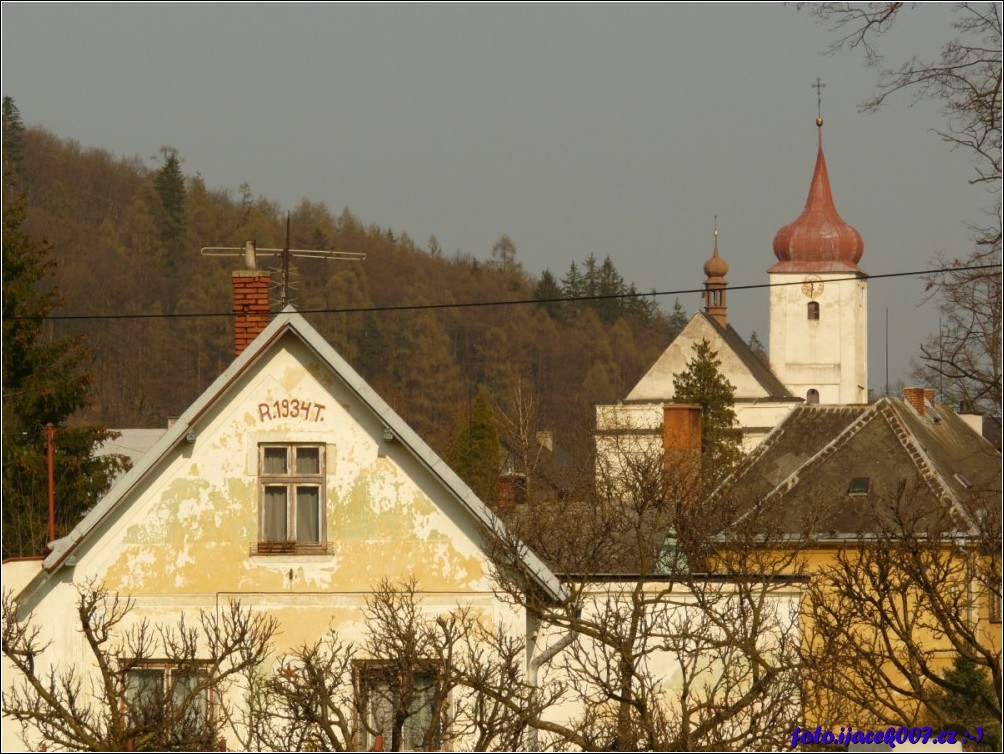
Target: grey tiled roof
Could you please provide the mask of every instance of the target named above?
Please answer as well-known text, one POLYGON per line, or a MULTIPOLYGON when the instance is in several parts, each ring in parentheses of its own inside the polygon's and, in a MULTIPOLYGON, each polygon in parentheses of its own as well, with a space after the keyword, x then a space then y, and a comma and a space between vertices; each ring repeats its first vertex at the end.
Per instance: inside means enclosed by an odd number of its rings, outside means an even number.
POLYGON ((1001 496, 1001 455, 946 406, 928 404, 923 417, 902 399, 883 398, 869 406, 797 406, 714 494, 711 502, 729 497, 732 501, 772 499, 780 524, 789 534, 799 534, 810 524, 819 537, 838 537, 878 531, 885 505, 894 499, 906 500, 912 508, 912 526, 921 529, 935 526, 963 532, 972 528, 970 503, 977 497, 998 506, 1001 496), (853 478, 868 478, 866 494, 849 494, 849 486, 853 478))

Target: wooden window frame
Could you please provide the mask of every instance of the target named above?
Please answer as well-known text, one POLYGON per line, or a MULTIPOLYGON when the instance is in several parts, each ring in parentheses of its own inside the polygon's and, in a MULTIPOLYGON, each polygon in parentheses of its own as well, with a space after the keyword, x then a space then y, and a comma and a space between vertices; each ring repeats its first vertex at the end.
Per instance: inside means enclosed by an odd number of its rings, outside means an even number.
MULTIPOLYGON (((359 740, 357 742, 362 750, 374 750, 377 735, 383 736, 382 745, 384 750, 390 750, 392 731, 372 735, 366 727, 372 724, 369 718, 371 713, 370 704, 371 695, 377 693, 376 686, 384 678, 394 679, 394 669, 389 663, 379 660, 356 660, 353 669, 357 713, 360 717, 357 728, 359 740)), ((430 660, 420 663, 414 679, 417 683, 422 676, 431 681, 431 697, 425 701, 424 706, 434 702, 442 681, 440 671, 435 662, 430 660)), ((403 751, 414 751, 422 749, 409 749, 405 739, 403 751)), ((432 724, 431 716, 428 725, 432 724)))
MULTIPOLYGON (((130 674, 156 672, 161 674, 160 692, 162 703, 166 704, 169 697, 173 697, 176 681, 171 680, 175 674, 194 674, 209 677, 210 661, 191 661, 181 662, 163 659, 145 659, 143 660, 130 660, 122 663, 120 674, 122 689, 122 701, 124 705, 130 705, 129 696, 130 674)), ((205 696, 206 718, 209 722, 215 720, 217 700, 214 691, 210 686, 202 691, 205 696)))
POLYGON ((302 554, 326 554, 329 550, 326 534, 326 446, 322 443, 297 443, 267 442, 258 444, 258 538, 254 553, 261 555, 302 554), (316 488, 318 513, 317 530, 317 540, 299 541, 297 508, 299 488, 316 488), (286 504, 285 539, 269 539, 266 530, 266 491, 270 488, 284 488, 286 504), (296 469, 297 453, 299 449, 314 449, 317 454, 317 472, 298 473, 296 469), (285 473, 266 472, 265 453, 270 450, 281 449, 286 453, 285 473))

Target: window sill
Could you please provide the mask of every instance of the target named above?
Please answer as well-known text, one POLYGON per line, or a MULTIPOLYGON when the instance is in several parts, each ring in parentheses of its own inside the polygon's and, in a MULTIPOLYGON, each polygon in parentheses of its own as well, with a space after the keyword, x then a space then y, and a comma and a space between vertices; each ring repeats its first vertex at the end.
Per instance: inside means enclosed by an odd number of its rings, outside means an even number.
POLYGON ((294 542, 257 542, 250 545, 250 554, 254 556, 292 556, 296 557, 305 556, 328 556, 332 554, 332 547, 330 542, 325 542, 306 544, 302 544, 294 542))

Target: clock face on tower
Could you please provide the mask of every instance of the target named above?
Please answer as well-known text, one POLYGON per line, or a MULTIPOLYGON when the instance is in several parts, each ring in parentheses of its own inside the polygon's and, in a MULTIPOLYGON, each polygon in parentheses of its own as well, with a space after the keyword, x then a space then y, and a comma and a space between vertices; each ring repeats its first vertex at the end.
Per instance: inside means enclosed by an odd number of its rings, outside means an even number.
POLYGON ((806 276, 802 282, 801 290, 805 296, 811 299, 816 299, 822 294, 824 287, 822 280, 817 276, 806 276))

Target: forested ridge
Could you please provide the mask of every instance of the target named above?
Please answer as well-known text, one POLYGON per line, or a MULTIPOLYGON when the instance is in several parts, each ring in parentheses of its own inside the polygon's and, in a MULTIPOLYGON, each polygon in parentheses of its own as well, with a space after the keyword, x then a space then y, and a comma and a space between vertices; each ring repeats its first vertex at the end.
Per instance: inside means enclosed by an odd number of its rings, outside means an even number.
MULTIPOLYGON (((319 310, 515 300, 631 293, 635 288, 623 280, 610 258, 570 260, 566 273, 529 275, 521 264, 517 246, 505 235, 480 257, 460 251, 446 256, 433 236, 422 246, 404 233, 361 221, 347 209, 335 214, 323 204, 305 200, 290 212, 291 247, 366 253, 365 262, 294 259, 292 302, 374 388, 440 453, 447 448, 452 427, 465 419, 482 384, 501 408, 510 400, 517 383, 535 397, 537 429, 551 430, 565 447, 582 449, 593 420, 592 403, 619 400, 667 344, 685 319, 680 307, 667 316, 650 297, 590 301, 398 311, 310 313, 319 310)), ((64 315, 176 315, 168 318, 79 319, 50 321, 51 335, 83 334, 92 353, 93 401, 85 418, 114 427, 158 427, 181 412, 232 360, 232 319, 227 316, 194 316, 230 312, 230 272, 242 265, 239 257, 206 257, 198 253, 202 246, 240 246, 244 239, 255 239, 260 247, 283 246, 287 214, 275 202, 253 193, 247 184, 234 189, 212 189, 182 157, 166 147, 154 167, 137 158, 123 159, 32 128, 23 131, 23 178, 27 199, 26 231, 52 243, 64 315)))

